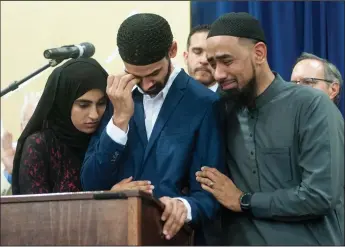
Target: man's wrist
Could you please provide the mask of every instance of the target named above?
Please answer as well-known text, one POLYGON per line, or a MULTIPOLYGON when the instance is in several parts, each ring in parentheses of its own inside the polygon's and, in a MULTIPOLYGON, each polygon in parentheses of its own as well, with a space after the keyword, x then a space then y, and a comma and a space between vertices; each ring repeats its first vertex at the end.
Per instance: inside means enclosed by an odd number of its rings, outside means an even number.
POLYGON ((186 199, 179 197, 175 198, 173 198, 179 200, 180 202, 184 204, 185 208, 187 209, 187 213, 186 217, 185 222, 190 222, 192 220, 192 216, 191 207, 189 203, 186 199))
POLYGON ((115 116, 115 113, 112 118, 113 122, 113 124, 125 132, 127 132, 127 130, 129 123, 129 119, 131 118, 119 116, 115 116))
POLYGON ((239 200, 240 208, 242 212, 246 213, 250 213, 251 211, 251 203, 252 193, 244 193, 240 196, 239 200))

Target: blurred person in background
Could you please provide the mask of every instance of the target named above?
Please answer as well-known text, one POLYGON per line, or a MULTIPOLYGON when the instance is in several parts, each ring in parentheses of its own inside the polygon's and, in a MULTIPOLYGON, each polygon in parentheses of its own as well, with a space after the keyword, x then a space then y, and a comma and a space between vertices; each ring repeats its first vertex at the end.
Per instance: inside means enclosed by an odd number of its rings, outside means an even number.
MULTIPOLYGON (((12 181, 12 177, 13 161, 17 143, 13 142, 13 138, 12 133, 9 132, 2 127, 1 130, 1 177, 2 181, 1 192, 2 195, 8 195, 12 193, 11 185, 12 181)), ((30 119, 35 109, 40 97, 41 93, 30 93, 24 96, 24 102, 23 106, 21 110, 20 121, 20 132, 22 132, 30 119)))
POLYGON ((313 54, 303 52, 300 57, 296 60, 292 73, 291 77, 291 81, 298 84, 310 86, 317 89, 321 90, 326 93, 333 102, 337 105, 339 104, 340 96, 343 84, 342 76, 336 66, 325 59, 323 59, 313 54))
POLYGON ((205 48, 206 50, 206 40, 208 33, 210 29, 210 25, 200 25, 193 28, 189 34, 187 41, 187 50, 183 54, 187 68, 188 74, 196 80, 200 82, 214 92, 218 92, 219 86, 213 76, 213 72, 214 72, 212 68, 209 64, 207 60, 206 53, 205 48))

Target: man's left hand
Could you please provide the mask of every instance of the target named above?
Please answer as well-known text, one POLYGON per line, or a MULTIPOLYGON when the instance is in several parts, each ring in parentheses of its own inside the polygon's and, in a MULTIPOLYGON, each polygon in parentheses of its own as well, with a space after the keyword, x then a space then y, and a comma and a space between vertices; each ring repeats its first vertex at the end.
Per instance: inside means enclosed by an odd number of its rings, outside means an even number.
POLYGON ((201 168, 201 171, 196 172, 196 180, 201 183, 201 187, 205 190, 211 193, 222 205, 231 210, 235 212, 241 212, 240 202, 240 198, 243 192, 237 188, 230 178, 218 171, 217 169, 205 166, 201 168))
POLYGON ((187 209, 183 202, 175 198, 165 197, 161 197, 160 200, 165 206, 165 208, 161 218, 165 223, 163 229, 163 233, 168 240, 174 237, 184 224, 187 217, 187 209))

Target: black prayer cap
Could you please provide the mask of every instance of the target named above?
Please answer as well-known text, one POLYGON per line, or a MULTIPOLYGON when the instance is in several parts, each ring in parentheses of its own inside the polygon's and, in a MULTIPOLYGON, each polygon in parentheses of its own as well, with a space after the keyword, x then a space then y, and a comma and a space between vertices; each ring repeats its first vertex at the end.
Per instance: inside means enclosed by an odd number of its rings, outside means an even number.
POLYGON ((154 63, 164 58, 168 53, 169 49, 172 45, 173 37, 169 23, 162 17, 158 15, 150 13, 140 13, 128 17, 121 25, 118 31, 117 38, 117 44, 119 51, 119 53, 123 61, 132 65, 146 65, 154 63))
POLYGON ((211 28, 209 32, 208 37, 219 36, 224 36, 222 35, 254 39, 266 43, 265 35, 263 30, 258 20, 249 14, 245 12, 232 12, 223 15, 219 17, 216 21, 212 23, 211 28))

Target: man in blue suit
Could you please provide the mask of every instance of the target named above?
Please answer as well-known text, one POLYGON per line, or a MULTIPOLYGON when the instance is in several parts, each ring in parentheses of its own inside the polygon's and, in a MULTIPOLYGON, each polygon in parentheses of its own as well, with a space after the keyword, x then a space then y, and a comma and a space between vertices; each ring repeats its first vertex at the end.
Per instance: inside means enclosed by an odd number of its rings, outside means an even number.
POLYGON ((117 37, 117 43, 120 55, 125 65, 125 73, 115 76, 111 75, 108 79, 107 93, 111 102, 108 106, 98 130, 91 140, 83 165, 81 175, 81 180, 84 190, 109 190, 117 183, 131 177, 136 181, 149 180, 154 187, 153 195, 161 200, 166 206, 161 219, 165 221, 163 232, 167 239, 171 239, 179 230, 186 221, 197 224, 205 220, 211 220, 220 206, 209 192, 204 191, 196 180, 195 173, 205 164, 223 170, 224 163, 218 106, 218 96, 186 74, 181 68, 172 64, 170 59, 176 56, 177 48, 168 22, 160 16, 153 14, 136 14, 126 19, 120 26, 117 37), (190 191, 188 195, 183 195, 182 190, 187 185, 190 191))

